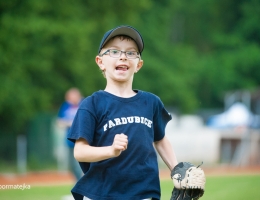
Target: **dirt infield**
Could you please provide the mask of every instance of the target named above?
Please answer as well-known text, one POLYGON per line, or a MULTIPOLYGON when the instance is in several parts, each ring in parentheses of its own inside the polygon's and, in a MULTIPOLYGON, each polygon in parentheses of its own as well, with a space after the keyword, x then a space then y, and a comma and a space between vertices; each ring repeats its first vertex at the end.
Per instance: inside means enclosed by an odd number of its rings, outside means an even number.
POLYGON ((26 184, 41 185, 51 185, 68 184, 72 184, 76 181, 75 180, 71 173, 64 172, 60 173, 55 171, 45 171, 41 172, 32 172, 21 175, 11 174, 0 174, 0 185, 22 184, 26 184))
MULTIPOLYGON (((48 185, 71 184, 75 183, 75 179, 74 178, 71 174, 67 172, 61 173, 54 171, 45 171, 43 172, 31 172, 23 175, 11 174, 0 174, 0 185, 23 184, 44 185, 48 185)), ((241 175, 249 175, 260 174, 260 166, 246 167, 234 167, 220 166, 222 167, 207 168, 203 168, 205 172, 206 176, 210 176, 241 175)), ((166 170, 160 170, 160 175, 161 179, 169 179, 170 177, 170 171, 165 169, 166 170)))

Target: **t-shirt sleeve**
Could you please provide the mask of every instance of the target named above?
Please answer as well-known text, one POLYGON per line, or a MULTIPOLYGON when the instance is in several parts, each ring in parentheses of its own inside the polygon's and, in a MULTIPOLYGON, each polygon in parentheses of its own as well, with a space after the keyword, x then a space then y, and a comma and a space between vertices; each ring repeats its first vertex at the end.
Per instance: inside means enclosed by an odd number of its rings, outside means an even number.
POLYGON ((71 141, 74 142, 80 138, 83 138, 89 142, 90 146, 93 142, 94 135, 96 123, 96 119, 94 115, 92 101, 91 103, 91 99, 85 99, 87 100, 83 101, 79 109, 78 110, 76 115, 74 119, 67 138, 71 141))
POLYGON ((154 141, 160 141, 165 135, 165 129, 167 124, 172 118, 171 114, 166 110, 161 100, 158 97, 158 101, 156 103, 154 117, 153 121, 154 131, 154 141))

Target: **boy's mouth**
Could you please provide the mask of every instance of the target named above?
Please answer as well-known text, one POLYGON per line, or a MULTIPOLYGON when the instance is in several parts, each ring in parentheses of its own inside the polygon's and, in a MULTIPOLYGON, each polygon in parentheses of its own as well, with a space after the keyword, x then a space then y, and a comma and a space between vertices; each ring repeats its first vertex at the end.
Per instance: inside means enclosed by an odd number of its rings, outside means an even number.
POLYGON ((121 66, 117 66, 116 69, 116 70, 127 71, 128 69, 128 67, 124 65, 119 65, 121 66))

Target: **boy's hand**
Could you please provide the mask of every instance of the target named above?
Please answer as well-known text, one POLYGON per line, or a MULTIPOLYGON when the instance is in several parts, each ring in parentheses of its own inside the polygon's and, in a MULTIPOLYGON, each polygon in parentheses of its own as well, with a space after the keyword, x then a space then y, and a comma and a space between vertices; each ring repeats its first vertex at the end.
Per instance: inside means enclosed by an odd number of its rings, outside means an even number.
POLYGON ((205 188, 206 179, 204 171, 200 168, 200 165, 197 167, 192 164, 188 162, 181 162, 175 166, 171 172, 171 178, 173 179, 174 187, 171 198, 170 200, 197 200, 201 197, 203 196, 205 188))
POLYGON ((113 143, 111 147, 112 147, 112 154, 116 157, 120 155, 122 151, 126 150, 127 148, 128 143, 128 139, 127 135, 126 135, 122 133, 121 134, 117 134, 115 135, 113 143))

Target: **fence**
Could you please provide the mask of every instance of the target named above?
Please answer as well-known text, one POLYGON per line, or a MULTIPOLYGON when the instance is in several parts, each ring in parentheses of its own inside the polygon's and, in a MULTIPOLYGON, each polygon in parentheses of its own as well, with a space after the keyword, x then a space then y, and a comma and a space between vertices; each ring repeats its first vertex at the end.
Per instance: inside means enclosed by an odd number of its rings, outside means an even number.
POLYGON ((42 169, 48 167, 55 166, 56 162, 54 154, 54 135, 53 122, 55 118, 55 114, 46 113, 42 113, 35 117, 28 126, 28 130, 26 135, 17 135, 10 133, 6 132, 6 133, 1 132, 0 137, 0 163, 3 165, 17 165, 18 168, 23 168, 26 164, 26 168, 30 170, 35 170, 42 169))

